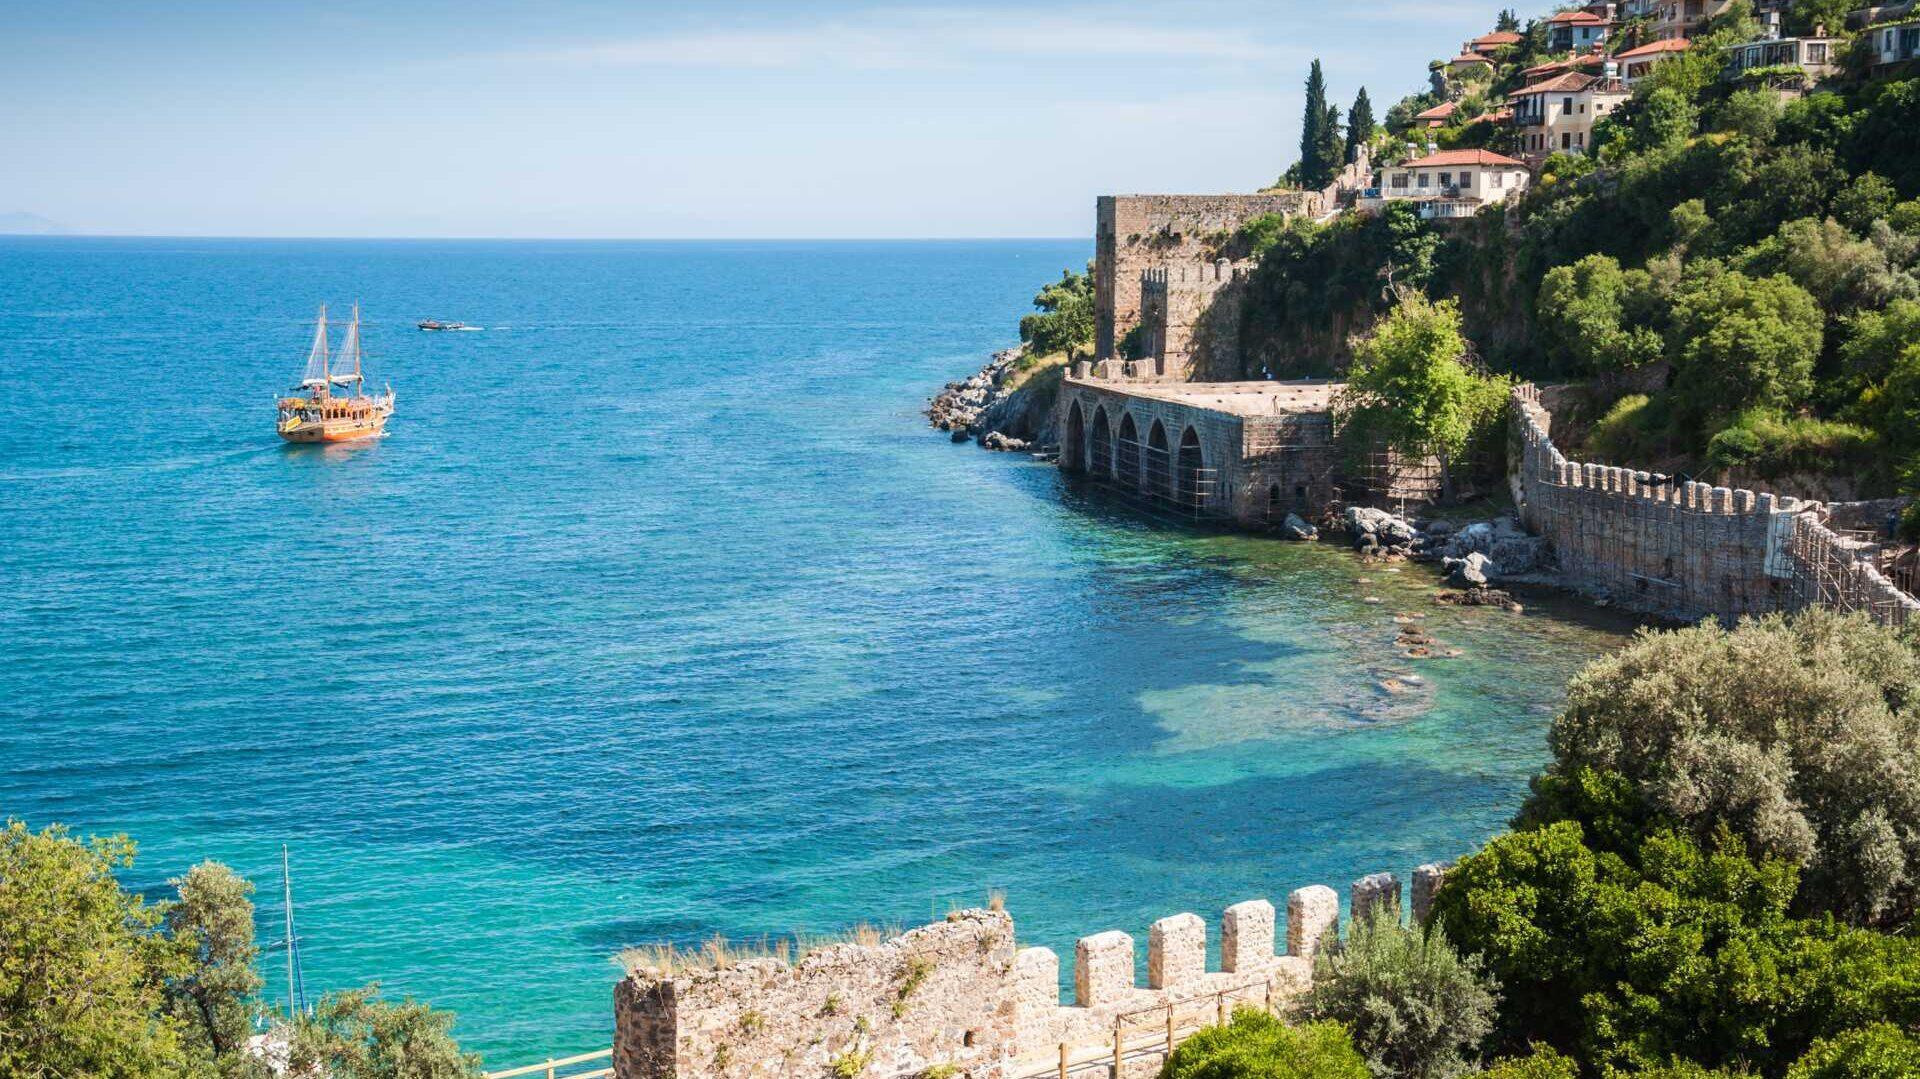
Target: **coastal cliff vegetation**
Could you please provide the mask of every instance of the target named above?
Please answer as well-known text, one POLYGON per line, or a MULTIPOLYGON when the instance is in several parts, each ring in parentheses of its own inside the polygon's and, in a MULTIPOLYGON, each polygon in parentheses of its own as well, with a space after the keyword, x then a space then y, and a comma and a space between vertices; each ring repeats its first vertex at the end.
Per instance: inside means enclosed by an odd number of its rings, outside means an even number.
POLYGON ((25 1079, 265 1079, 277 1075, 325 1076, 329 1079, 468 1079, 479 1074, 477 1057, 462 1052, 450 1033, 453 1016, 416 1002, 382 1000, 375 985, 324 995, 308 1013, 288 1013, 262 1000, 251 883, 218 862, 203 862, 168 883, 173 896, 152 904, 119 882, 133 867, 137 847, 124 836, 78 839, 56 824, 35 832, 16 819, 0 831, 0 1075, 25 1079))
MULTIPOLYGON (((1354 361, 1352 342, 1409 291, 1457 304, 1471 352, 1495 375, 1585 384, 1564 415, 1569 444, 1603 460, 1753 481, 1814 472, 1845 478, 1845 494, 1862 497, 1920 490, 1920 410, 1920 147, 1920 77, 1866 77, 1853 60, 1834 78, 1784 94, 1765 70, 1727 78, 1724 48, 1759 35, 1750 6, 1740 0, 1696 34, 1691 47, 1637 80, 1623 106, 1597 120, 1585 155, 1553 153, 1528 191, 1459 221, 1422 221, 1410 203, 1390 200, 1380 212, 1248 224, 1242 241, 1260 257, 1242 304, 1242 374, 1342 376, 1354 361)), ((1485 76, 1455 77, 1438 68, 1431 87, 1394 105, 1369 143, 1375 163, 1396 161, 1425 143, 1516 152, 1515 128, 1491 115, 1531 65, 1570 59, 1549 50, 1545 18, 1515 28, 1521 41, 1498 50, 1485 76), (1456 107, 1436 129, 1414 123, 1415 113, 1450 101, 1456 107)), ((1320 133, 1304 169, 1320 175, 1336 121, 1323 101, 1304 118, 1320 133)), ((1790 25, 1840 27, 1845 3, 1794 5, 1790 25)))
MULTIPOLYGON (((1920 657, 1914 637, 1854 616, 1820 612, 1653 632, 1576 675, 1550 737, 1553 759, 1510 828, 1448 872, 1426 925, 1402 926, 1395 915, 1361 924, 1317 965, 1314 986, 1293 1010, 1294 1022, 1336 1026, 1378 1079, 1478 1075, 1508 1079, 1610 1079, 1632 1075, 1700 1079, 1895 1079, 1920 1073, 1920 941, 1914 935, 1920 827, 1920 657)), ((1162 1075, 1257 1076, 1295 1073, 1248 1066, 1271 1035, 1236 1022, 1182 1048, 1162 1075), (1204 1073, 1187 1067, 1200 1056, 1222 1064, 1204 1073)))

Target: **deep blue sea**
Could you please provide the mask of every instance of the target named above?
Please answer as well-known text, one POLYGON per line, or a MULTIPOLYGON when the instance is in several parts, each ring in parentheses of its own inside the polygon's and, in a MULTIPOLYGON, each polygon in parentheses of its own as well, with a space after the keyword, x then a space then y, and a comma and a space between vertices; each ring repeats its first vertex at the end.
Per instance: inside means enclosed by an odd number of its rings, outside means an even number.
MULTIPOLYGON (((0 239, 0 815, 135 836, 142 850, 129 882, 153 896, 195 860, 221 858, 258 880, 262 939, 279 937, 279 847, 289 845, 310 988, 381 983, 459 1012, 458 1033, 497 1068, 608 1043, 615 951, 629 943, 832 930, 860 920, 911 924, 1003 889, 1022 941, 1070 952, 1075 937, 1191 909, 1214 921, 1225 904, 1455 855, 1497 830, 1522 797, 1566 676, 1621 637, 1551 600, 1517 615, 1433 607, 1427 570, 1369 571, 1340 550, 1153 525, 1027 458, 953 446, 918 414, 929 394, 1005 345, 1036 287, 1088 258, 1087 242, 615 243, 0 239), (353 448, 286 447, 273 434, 273 400, 301 371, 315 307, 362 302, 370 373, 399 394, 388 438, 353 448), (1409 662, 1393 647, 1395 610, 1417 611, 1456 658, 1409 662), (422 317, 465 320, 483 332, 419 333, 422 317)), ((285 997, 279 958, 268 956, 268 994, 285 997)))

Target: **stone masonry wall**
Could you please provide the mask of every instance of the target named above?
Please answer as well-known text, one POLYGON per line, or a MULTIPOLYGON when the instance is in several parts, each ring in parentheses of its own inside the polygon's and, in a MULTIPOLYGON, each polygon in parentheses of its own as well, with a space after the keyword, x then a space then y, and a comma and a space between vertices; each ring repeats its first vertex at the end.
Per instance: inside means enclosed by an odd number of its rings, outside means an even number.
POLYGON ((1096 247, 1094 273, 1096 300, 1096 359, 1115 359, 1119 341, 1142 321, 1142 282, 1148 270, 1185 268, 1197 276, 1203 266, 1212 269, 1222 241, 1251 219, 1270 213, 1319 215, 1324 209, 1320 192, 1286 192, 1254 195, 1128 195, 1099 197, 1096 206, 1096 247))
POLYGON ((1523 524, 1551 542, 1565 583, 1630 608, 1690 620, 1712 616, 1729 622, 1743 615, 1795 609, 1814 602, 1875 612, 1875 616, 1903 622, 1920 604, 1894 587, 1869 564, 1870 545, 1845 542, 1825 525, 1826 507, 1787 496, 1656 478, 1645 472, 1567 460, 1548 437, 1551 418, 1535 386, 1516 386, 1510 402, 1516 446, 1510 457, 1512 488, 1523 524))
MULTIPOLYGON (((1015 949, 1013 921, 1003 911, 969 910, 872 946, 840 943, 809 954, 792 965, 768 958, 718 970, 630 974, 615 989, 617 1079, 744 1079, 751 1076, 827 1077, 844 1068, 875 1079, 905 1079, 948 1064, 970 1079, 1035 1079, 1058 1075, 1063 1058, 1074 1075, 1110 1075, 1118 1038, 1124 1077, 1156 1075, 1169 1047, 1240 1006, 1281 1009, 1309 984, 1315 952, 1339 935, 1340 901, 1333 889, 1313 885, 1290 894, 1283 939, 1272 903, 1255 899, 1226 908, 1219 923, 1219 971, 1208 971, 1208 924, 1193 913, 1176 914, 1152 924, 1147 935, 1147 986, 1136 985, 1136 941, 1130 934, 1112 930, 1079 939, 1074 950, 1073 1001, 1061 1001, 1060 958, 1047 948, 1015 949)), ((1399 910, 1400 883, 1393 874, 1376 874, 1354 882, 1351 907, 1399 910)), ((1430 865, 1415 871, 1417 917, 1445 869, 1430 865)))
POLYGON ((1200 509, 1203 516, 1231 519, 1255 527, 1290 512, 1313 513, 1338 497, 1338 451, 1334 443, 1331 415, 1323 412, 1241 416, 1196 404, 1130 392, 1130 384, 1113 370, 1120 361, 1100 363, 1112 379, 1095 378, 1089 369, 1063 379, 1054 424, 1061 437, 1060 463, 1066 468, 1095 474, 1128 489, 1154 492, 1147 451, 1131 452, 1120 444, 1124 421, 1131 417, 1139 446, 1149 445, 1153 424, 1161 423, 1170 450, 1176 453, 1187 430, 1192 428, 1199 441, 1203 466, 1212 471, 1211 485, 1200 509), (1098 414, 1107 417, 1108 449, 1098 453, 1094 444, 1098 414))
POLYGON ((1144 328, 1143 355, 1152 365, 1154 374, 1183 382, 1238 378, 1239 368, 1239 315, 1247 277, 1253 265, 1251 260, 1232 262, 1222 257, 1213 263, 1182 264, 1145 270, 1141 283, 1141 323, 1144 328))

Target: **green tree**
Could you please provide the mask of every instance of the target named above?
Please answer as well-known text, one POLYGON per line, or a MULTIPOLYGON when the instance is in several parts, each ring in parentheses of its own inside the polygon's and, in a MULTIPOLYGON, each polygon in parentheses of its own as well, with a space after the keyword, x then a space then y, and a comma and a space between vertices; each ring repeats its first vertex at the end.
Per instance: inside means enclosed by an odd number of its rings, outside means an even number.
POLYGON ((1786 409, 1803 401, 1811 390, 1813 367, 1822 347, 1824 316, 1814 298, 1783 274, 1755 279, 1735 271, 1713 272, 1710 267, 1683 286, 1672 307, 1670 349, 1676 364, 1675 388, 1686 405, 1698 416, 1718 417, 1731 415, 1751 406, 1786 409))
POLYGON ((1342 1025, 1325 1021, 1292 1028, 1265 1011, 1243 1007, 1235 1010, 1229 1025, 1205 1028, 1179 1045, 1163 1066, 1160 1079, 1373 1079, 1365 1062, 1342 1025))
POLYGON ((1777 94, 1771 90, 1739 89, 1730 94, 1714 113, 1714 127, 1718 130, 1739 134, 1760 142, 1771 141, 1781 116, 1781 105, 1777 94))
POLYGON ((1325 85, 1320 59, 1312 60, 1306 87, 1297 177, 1300 186, 1309 189, 1318 189, 1326 186, 1331 180, 1336 168, 1335 160, 1323 157, 1328 141, 1327 120, 1330 107, 1327 101, 1325 85))
POLYGON ((1672 830, 1656 829, 1633 848, 1618 853, 1591 849, 1579 821, 1564 820, 1498 837, 1451 872, 1436 901, 1436 917, 1464 952, 1480 954, 1503 986, 1502 1034, 1514 1050, 1543 1039, 1579 1058, 1590 1072, 1655 1072, 1677 1064, 1685 1075, 1709 1068, 1752 1067, 1763 1075, 1779 1075, 1816 1040, 1873 1022, 1911 1023, 1920 1016, 1920 943, 1788 914, 1798 875, 1783 859, 1751 860, 1734 837, 1722 834, 1709 849, 1672 830))
POLYGON ((1336 1021, 1346 1026, 1377 1079, 1447 1079, 1469 1073, 1478 1057, 1480 1043, 1491 1032, 1499 998, 1496 984, 1481 971, 1478 959, 1462 959, 1448 943, 1443 930, 1403 926, 1394 914, 1378 912, 1354 925, 1343 948, 1323 950, 1317 958, 1313 984, 1295 1008, 1302 1019, 1336 1021))
POLYGON ((253 885, 221 863, 209 861, 192 867, 186 875, 171 880, 179 898, 165 907, 165 925, 176 942, 191 956, 191 967, 166 985, 168 1012, 180 1022, 186 1040, 198 1056, 224 1068, 236 1064, 252 1031, 250 1004, 263 982, 254 965, 258 956, 254 938, 253 885))
POLYGON ((1361 87, 1347 115, 1344 161, 1349 164, 1356 162, 1360 149, 1371 141, 1377 129, 1372 106, 1366 89, 1361 87))
POLYGON ((291 1074, 325 1074, 334 1079, 469 1079, 479 1074, 479 1056, 462 1052, 450 1032, 455 1017, 410 999, 397 1003, 379 999, 377 984, 327 995, 318 1002, 311 1016, 294 1017, 288 1026, 291 1074))
POLYGON ((1543 278, 1536 310, 1540 341, 1548 355, 1568 370, 1595 373, 1632 369, 1661 358, 1665 346, 1660 331, 1648 324, 1657 311, 1650 275, 1643 271, 1623 271, 1612 257, 1595 254, 1549 271, 1543 278))
POLYGON ((1475 374, 1465 363, 1466 348, 1457 307, 1450 301, 1435 303, 1410 293, 1365 336, 1353 342, 1353 363, 1333 404, 1335 422, 1364 450, 1377 445, 1390 451, 1416 457, 1437 456, 1442 463, 1443 482, 1450 486, 1452 474, 1476 436, 1484 435, 1503 412, 1508 382, 1475 374))
POLYGON ((1903 354, 1911 347, 1920 345, 1920 300, 1897 300, 1887 305, 1884 310, 1862 310, 1845 321, 1845 336, 1838 350, 1844 377, 1851 382, 1850 388, 1855 395, 1886 380, 1903 354))
POLYGON ((1328 105, 1323 122, 1318 130, 1320 143, 1316 156, 1318 161, 1324 163, 1325 180, 1319 186, 1323 187, 1332 181, 1343 165, 1344 144, 1342 137, 1341 115, 1337 106, 1328 105))
POLYGON ((1920 1073, 1920 1041, 1913 1034, 1890 1023, 1881 1022, 1816 1041, 1804 1056, 1787 1071, 1785 1079, 1907 1079, 1920 1073))
POLYGON ((1895 300, 1920 298, 1920 279, 1890 263, 1886 251, 1869 240, 1861 239, 1835 220, 1806 218, 1785 222, 1774 235, 1741 253, 1733 263, 1738 269, 1754 277, 1783 274, 1807 291, 1829 315, 1845 315, 1864 308, 1880 308, 1895 300))
POLYGON ((1888 218, 1899 201, 1898 192, 1889 181, 1871 172, 1867 172, 1853 178, 1834 198, 1833 211, 1835 218, 1855 232, 1866 235, 1875 221, 1888 218))
POLYGON ((1517 14, 1511 9, 1502 9, 1497 18, 1495 29, 1502 32, 1517 32, 1520 28, 1520 23, 1517 14))
POLYGON ((1044 356, 1084 347, 1092 343, 1094 334, 1095 302, 1091 267, 1085 274, 1062 270, 1061 279, 1042 288, 1032 300, 1039 313, 1024 315, 1019 324, 1019 335, 1032 354, 1044 356))
MULTIPOLYGON (((1636 102, 1625 143, 1632 151, 1645 152, 1676 148, 1692 136, 1698 123, 1699 114, 1688 94, 1671 87, 1658 87, 1636 102)), ((1655 68, 1656 72, 1668 66, 1663 64, 1655 68)))
POLYGON ((1509 1057, 1496 1062, 1478 1074, 1484 1079, 1581 1079, 1578 1064, 1573 1058, 1557 1052, 1548 1046, 1540 1045, 1525 1057, 1509 1057))
POLYGON ((159 930, 161 912, 121 889, 114 871, 132 865, 136 846, 124 836, 75 841, 57 824, 35 834, 20 821, 10 821, 0 836, 0 1075, 30 1079, 153 1079, 186 1075, 189 1064, 177 1024, 162 1014, 164 984, 185 971, 184 956, 159 930))
POLYGON ((1705 842, 1725 832, 1739 839, 1751 853, 1805 868, 1798 900, 1805 909, 1832 912, 1856 924, 1904 924, 1920 898, 1920 771, 1887 766, 1920 755, 1920 657, 1893 632, 1864 618, 1815 609, 1791 618, 1775 615, 1743 622, 1731 631, 1709 624, 1666 632, 1643 632, 1629 647, 1591 663, 1569 683, 1566 707, 1551 726, 1549 777, 1566 777, 1584 769, 1619 775, 1649 810, 1705 842))

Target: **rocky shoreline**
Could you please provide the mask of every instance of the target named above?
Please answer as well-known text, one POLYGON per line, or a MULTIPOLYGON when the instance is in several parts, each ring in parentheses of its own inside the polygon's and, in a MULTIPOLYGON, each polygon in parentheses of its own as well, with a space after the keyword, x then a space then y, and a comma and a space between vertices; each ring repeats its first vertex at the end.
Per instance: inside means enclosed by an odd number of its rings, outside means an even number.
POLYGON ((949 432, 955 444, 972 440, 988 450, 1032 452, 1057 443, 1052 414, 1052 393, 1041 393, 1032 379, 1016 384, 1017 366, 1025 354, 1021 347, 997 351, 981 370, 963 380, 949 383, 931 399, 925 413, 932 427, 949 432))
POLYGON ((1500 582, 1558 585, 1552 570, 1551 555, 1545 540, 1527 533, 1512 517, 1504 516, 1460 526, 1441 518, 1410 521, 1380 509, 1357 506, 1347 508, 1334 524, 1345 532, 1355 550, 1368 560, 1439 562, 1447 572, 1446 583, 1461 591, 1442 591, 1435 596, 1435 602, 1465 606, 1494 606, 1516 611, 1522 608, 1512 595, 1493 586, 1500 582))

